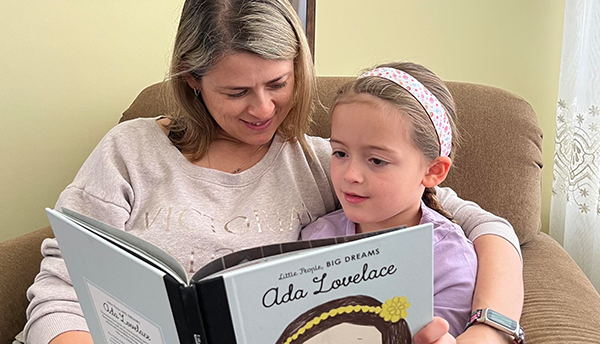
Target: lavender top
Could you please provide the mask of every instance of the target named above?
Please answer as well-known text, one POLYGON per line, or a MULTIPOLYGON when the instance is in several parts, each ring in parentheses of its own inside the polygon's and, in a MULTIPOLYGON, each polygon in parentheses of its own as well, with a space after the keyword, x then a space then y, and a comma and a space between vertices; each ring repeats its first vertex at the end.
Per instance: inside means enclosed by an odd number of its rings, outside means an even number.
MULTIPOLYGON (((477 257, 472 242, 467 239, 462 229, 435 211, 429 208, 422 203, 421 207, 422 213, 420 224, 427 223, 433 223, 434 227, 433 235, 434 267, 434 315, 441 317, 448 321, 450 326, 449 332, 455 337, 462 333, 471 312, 471 307, 477 272, 477 257)), ((342 209, 330 213, 320 218, 316 221, 304 227, 301 233, 302 239, 312 239, 351 235, 355 233, 355 224, 348 219, 342 209)))

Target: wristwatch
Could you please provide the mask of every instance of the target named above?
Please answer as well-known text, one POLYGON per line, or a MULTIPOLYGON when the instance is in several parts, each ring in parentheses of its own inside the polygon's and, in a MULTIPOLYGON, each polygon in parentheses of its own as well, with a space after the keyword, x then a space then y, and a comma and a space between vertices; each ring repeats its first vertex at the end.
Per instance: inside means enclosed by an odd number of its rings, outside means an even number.
POLYGON ((465 330, 469 328, 471 325, 480 323, 485 324, 511 336, 515 344, 524 344, 525 342, 523 329, 518 322, 511 319, 491 309, 487 308, 485 309, 478 309, 472 313, 466 326, 465 330))

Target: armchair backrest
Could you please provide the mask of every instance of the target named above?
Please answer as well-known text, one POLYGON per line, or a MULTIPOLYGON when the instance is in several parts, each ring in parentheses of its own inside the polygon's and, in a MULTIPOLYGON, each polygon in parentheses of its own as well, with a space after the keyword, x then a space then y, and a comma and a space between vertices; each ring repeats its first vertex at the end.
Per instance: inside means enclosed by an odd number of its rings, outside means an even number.
MULTIPOLYGON (((541 226, 541 205, 542 133, 538 125, 536 115, 531 106, 522 98, 503 90, 487 86, 458 82, 448 82, 447 84, 457 104, 458 126, 463 139, 455 157, 453 167, 443 186, 451 187, 461 198, 474 201, 483 208, 510 221, 514 228, 522 244, 528 242, 538 233, 541 226)), ((138 117, 153 117, 173 111, 174 105, 171 93, 164 82, 149 86, 141 92, 131 105, 123 114, 121 122, 138 117)), ((318 86, 320 101, 327 108, 332 104, 332 100, 340 86, 353 78, 347 77, 318 77, 318 86)), ((312 134, 324 137, 330 136, 330 119, 326 109, 318 107, 313 115, 314 122, 310 129, 312 134)))

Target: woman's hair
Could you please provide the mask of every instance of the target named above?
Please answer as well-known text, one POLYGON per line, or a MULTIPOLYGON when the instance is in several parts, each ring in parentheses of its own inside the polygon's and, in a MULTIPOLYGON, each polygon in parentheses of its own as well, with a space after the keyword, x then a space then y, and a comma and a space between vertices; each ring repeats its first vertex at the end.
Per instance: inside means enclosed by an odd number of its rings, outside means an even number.
POLYGON ((294 60, 294 89, 291 110, 278 129, 279 134, 286 140, 298 140, 305 149, 307 147, 304 136, 308 129, 311 114, 316 96, 316 81, 312 59, 302 24, 288 0, 186 0, 183 9, 176 37, 170 70, 169 81, 179 110, 168 116, 171 120, 169 137, 175 146, 183 152, 190 154, 193 160, 198 160, 205 155, 218 127, 201 100, 185 80, 186 73, 199 81, 227 55, 240 52, 248 52, 270 60, 294 60))
POLYGON ((397 321, 393 321, 387 320, 376 311, 369 311, 376 309, 381 310, 382 303, 376 299, 365 295, 356 295, 330 301, 320 305, 305 312, 288 325, 275 344, 301 344, 330 328, 343 323, 376 327, 382 335, 382 344, 399 344, 410 343, 411 339, 411 334, 408 325, 402 317, 397 321), (357 307, 360 308, 356 311, 352 310, 357 307), (350 311, 343 311, 345 307, 350 311))
MULTIPOLYGON (((362 95, 367 94, 382 100, 392 105, 401 112, 411 125, 410 137, 414 146, 422 152, 426 161, 430 162, 440 156, 440 144, 437 132, 429 115, 419 101, 408 91, 393 81, 378 76, 369 76, 355 79, 341 88, 335 98, 331 111, 340 103, 353 103, 362 95)), ((456 112, 454 100, 445 84, 430 70, 418 64, 407 62, 382 64, 374 68, 388 67, 396 69, 409 74, 416 79, 430 91, 438 100, 445 109, 452 132, 451 151, 449 157, 453 158, 459 142, 459 135, 456 124, 456 112)), ((426 188, 422 197, 425 204, 451 220, 453 215, 444 210, 437 198, 435 188, 426 188)))

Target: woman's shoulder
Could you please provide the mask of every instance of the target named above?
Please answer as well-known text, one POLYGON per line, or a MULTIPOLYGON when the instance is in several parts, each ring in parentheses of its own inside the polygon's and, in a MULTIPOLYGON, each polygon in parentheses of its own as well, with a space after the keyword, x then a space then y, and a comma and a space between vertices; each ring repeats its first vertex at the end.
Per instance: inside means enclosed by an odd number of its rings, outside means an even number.
POLYGON ((316 136, 310 136, 306 135, 306 141, 309 147, 322 165, 326 166, 327 169, 329 169, 329 165, 331 158, 331 147, 328 139, 316 136))
POLYGON ((329 151, 331 150, 329 140, 328 138, 324 138, 317 136, 304 135, 309 146, 315 149, 322 150, 324 149, 329 151))
POLYGON ((108 131, 105 137, 112 138, 116 138, 132 140, 141 137, 148 137, 148 135, 163 132, 161 124, 161 117, 148 117, 146 118, 137 118, 118 123, 118 124, 108 131))
POLYGON ((162 144, 168 141, 168 137, 163 133, 160 126, 157 122, 157 117, 152 118, 138 118, 119 123, 108 131, 97 146, 106 152, 112 151, 124 154, 133 153, 138 154, 142 151, 146 151, 162 144))

